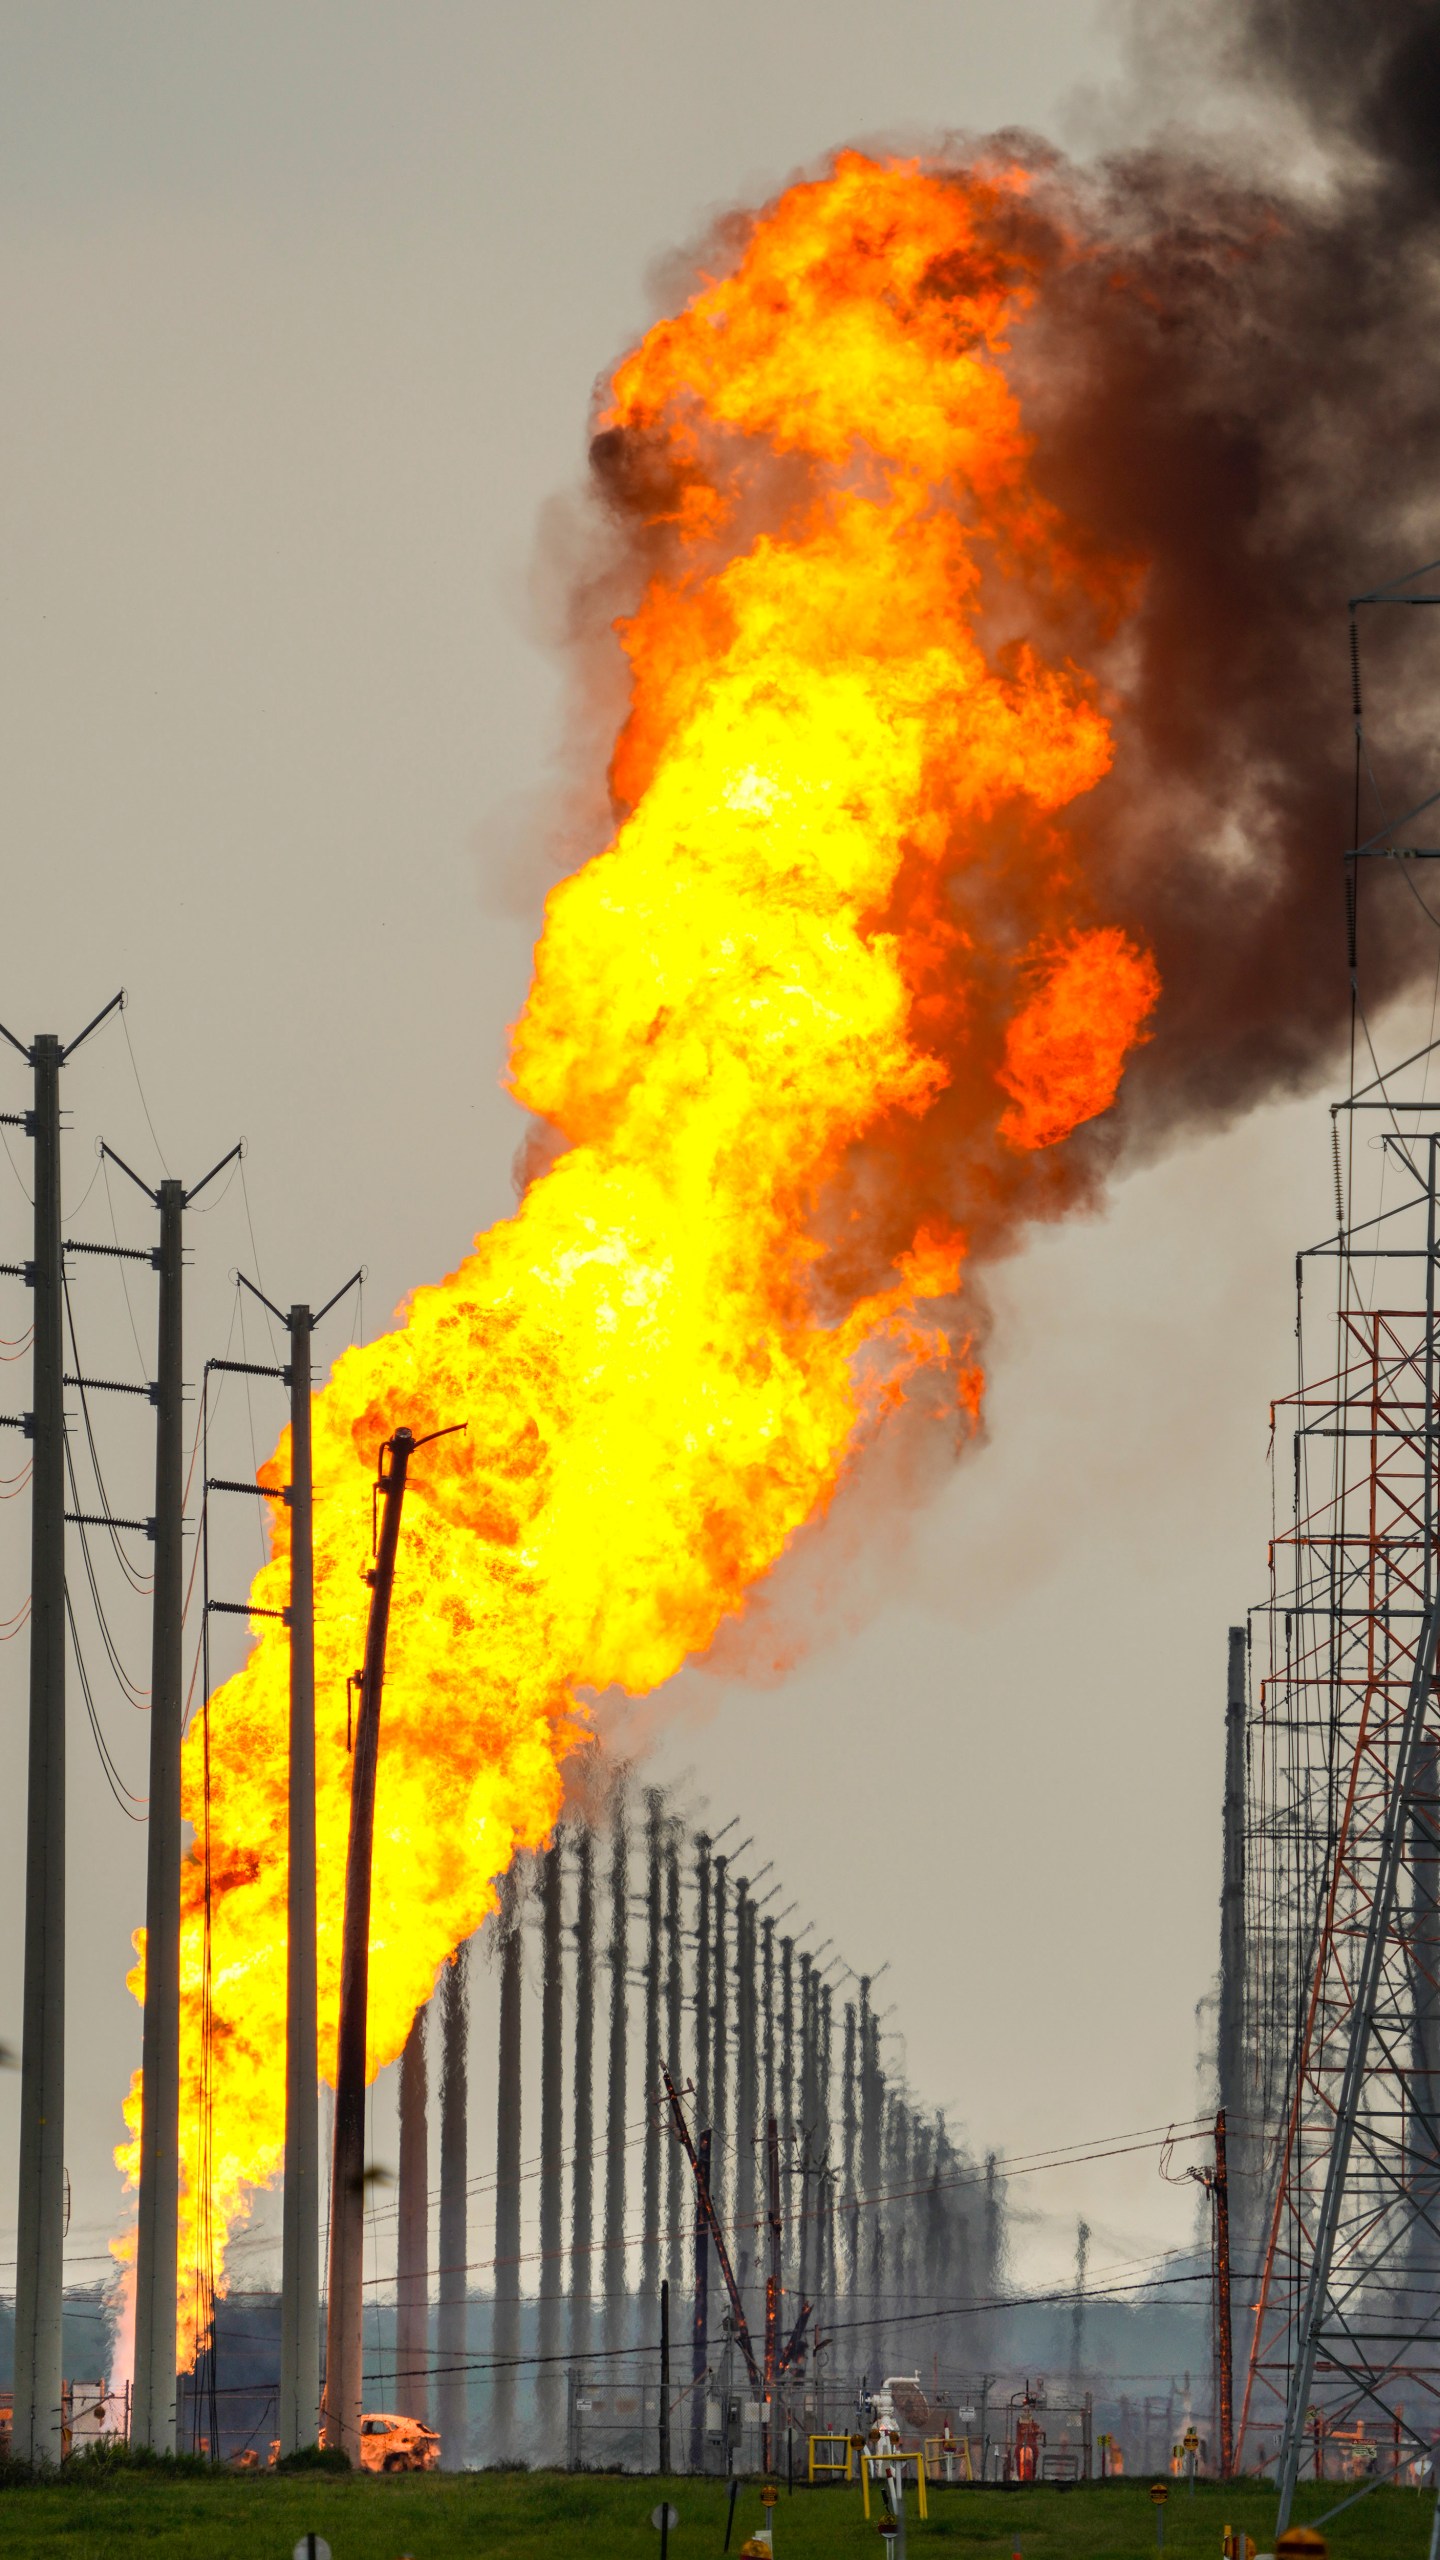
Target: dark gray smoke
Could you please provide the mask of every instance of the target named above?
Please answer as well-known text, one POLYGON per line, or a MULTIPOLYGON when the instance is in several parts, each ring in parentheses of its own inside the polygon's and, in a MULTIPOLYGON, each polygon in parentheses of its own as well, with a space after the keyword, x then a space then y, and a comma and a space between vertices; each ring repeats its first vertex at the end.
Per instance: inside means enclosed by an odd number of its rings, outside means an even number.
MULTIPOLYGON (((1355 826, 1355 752, 1345 604, 1440 553, 1440 314, 1440 9, 1408 0, 1229 0, 1172 10, 1145 0, 1146 59, 1198 42, 1244 104, 1246 146, 1170 130, 1163 145, 1110 159, 1092 173, 1054 170, 1056 213, 1077 208, 1097 253, 1064 261, 1020 362, 1041 432, 1041 481, 1102 542, 1151 561, 1124 685, 1134 707, 1116 772, 1075 819, 1093 875, 1155 945, 1167 991, 1153 1047, 1135 1063, 1127 1109, 1134 1129, 1235 1109, 1330 1062, 1349 1022, 1343 855, 1355 826)), ((1359 618, 1374 773, 1361 764, 1361 838, 1429 787, 1420 748, 1439 670, 1429 617, 1367 610, 1359 618)), ((1372 865, 1361 879, 1361 1001, 1372 1014, 1433 957, 1406 878, 1372 865)))

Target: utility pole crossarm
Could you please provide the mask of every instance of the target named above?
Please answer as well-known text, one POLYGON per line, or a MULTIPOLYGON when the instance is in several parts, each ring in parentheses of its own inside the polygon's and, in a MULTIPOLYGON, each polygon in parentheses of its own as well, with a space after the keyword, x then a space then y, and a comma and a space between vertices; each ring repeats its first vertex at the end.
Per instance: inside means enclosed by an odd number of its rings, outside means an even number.
POLYGON ((124 1009, 127 1000, 126 992, 122 987, 100 1010, 71 1041, 59 1049, 59 1063, 67 1063, 88 1039, 115 1011, 124 1009))

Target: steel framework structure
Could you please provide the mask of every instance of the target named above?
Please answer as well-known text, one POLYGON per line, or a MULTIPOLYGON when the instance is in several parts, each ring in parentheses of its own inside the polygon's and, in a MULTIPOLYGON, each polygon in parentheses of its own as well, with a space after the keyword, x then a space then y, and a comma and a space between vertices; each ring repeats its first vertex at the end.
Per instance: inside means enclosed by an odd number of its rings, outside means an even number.
POLYGON ((1246 2034, 1252 2154, 1263 2199, 1239 2459, 1246 2467, 1277 2467, 1283 2523, 1302 2467, 1360 2469, 1377 2460, 1400 2467, 1430 2451, 1440 2427, 1440 1834, 1437 1824, 1436 1537, 1440 1107, 1425 1094, 1436 1044, 1397 1070, 1418 1093, 1380 1076, 1335 1109, 1338 1234, 1298 1259, 1300 1380, 1273 1415, 1276 1463, 1293 1460, 1292 1523, 1272 1539, 1270 1605, 1260 1614, 1263 1672, 1249 1716, 1246 2034), (1324 1360, 1312 1372, 1306 1356, 1306 1288, 1328 1261, 1337 1283, 1324 1360), (1351 1215, 1340 1200, 1341 1129, 1350 1131, 1351 1215), (1356 1157, 1374 1195, 1355 1216, 1356 1157), (1368 1125, 1380 1143, 1358 1148, 1353 1133, 1368 1125))
POLYGON ((1269 1599, 1248 1630, 1262 1670, 1245 1713, 1243 1848, 1227 1839, 1227 1874, 1242 1868, 1243 1921, 1225 1939, 1245 1977, 1222 2067, 1244 2096, 1237 2151, 1240 2244, 1249 2262, 1251 2337, 1237 2452, 1242 2467, 1277 2467, 1282 2530, 1301 2470, 1400 2471, 1426 2456, 1440 2435, 1440 1717, 1435 1681, 1440 1589, 1437 1573, 1437 1280, 1440 1042, 1427 1043, 1382 1072, 1360 998, 1359 919, 1362 880, 1400 879, 1433 929, 1440 921, 1415 886, 1414 865, 1440 860, 1440 848, 1403 841, 1440 793, 1386 818, 1365 730, 1360 673, 1359 608, 1439 605, 1434 563, 1350 604, 1355 772, 1353 827, 1345 867, 1352 1042, 1348 1098, 1331 1108, 1337 1232, 1297 1260, 1297 1385, 1272 1413, 1272 1460, 1292 1481, 1273 1497, 1269 1599), (1317 1278, 1324 1284, 1323 1352, 1313 1359, 1306 1338, 1317 1278), (1362 842, 1361 806, 1367 784, 1385 823, 1362 842), (1361 1036, 1375 1074, 1357 1086, 1361 1036))

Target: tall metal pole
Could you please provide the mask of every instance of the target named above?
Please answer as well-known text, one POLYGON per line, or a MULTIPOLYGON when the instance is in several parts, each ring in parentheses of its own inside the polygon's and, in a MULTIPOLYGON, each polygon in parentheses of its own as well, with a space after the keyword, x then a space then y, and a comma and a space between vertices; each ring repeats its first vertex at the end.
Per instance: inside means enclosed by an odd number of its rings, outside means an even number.
POLYGON ((38 1035, 28 1052, 34 1075, 33 1413, 32 1538, 25 1942, 12 2447, 19 2461, 57 2465, 62 2455, 62 2327, 64 2200, 65 1864, 65 1649, 64 1452, 59 1077, 63 1047, 54 1035, 38 1035))
POLYGON ((745 2284, 759 2259, 756 2201, 758 2132, 756 2098, 755 1914, 748 1879, 737 1879, 735 1922, 736 2019, 737 2034, 735 2156, 733 2195, 734 2235, 741 2282, 745 2284))
POLYGON ((157 1190, 160 1219, 154 1570, 140 2184, 136 2270, 136 2311, 131 2441, 165 2455, 176 2451, 176 2315, 179 2167, 180 1920, 183 1561, 183 1185, 169 1178, 157 1190))
POLYGON ((335 2094, 327 2319, 325 2441, 359 2466, 363 2377, 364 2122, 368 2004, 368 1968, 375 1790, 388 1625, 408 1464, 418 1443, 404 1426, 383 1446, 379 1478, 383 1496, 353 1755, 335 2094))
POLYGON ((244 1150, 235 1145, 190 1189, 171 1177, 153 1189, 103 1141, 102 1151, 159 1211, 157 1373, 151 1392, 157 1411, 147 1867, 145 1986, 142 2040, 142 2112, 136 2270, 134 2378, 130 2429, 132 2441, 162 2454, 175 2452, 177 2432, 177 2306, 179 2162, 181 1775, 184 1598, 183 1219, 186 1206, 244 1150))
POLYGON ((712 1938, 713 2041, 712 2046, 712 2167, 710 2190, 723 2221, 728 2214, 731 2197, 728 2116, 729 2082, 729 1979, 727 1937, 727 1893, 729 1858, 723 1853, 714 1859, 713 1873, 712 1938))
POLYGON ((1231 2292, 1231 2260, 1226 2111, 1218 2110, 1215 2127, 1214 2199, 1215 2211, 1218 2422, 1221 2479, 1230 2479, 1234 2468, 1233 2391, 1233 2342, 1231 2292))
POLYGON ((542 2461, 558 2459, 563 2426, 560 2319, 563 2273, 562 2207, 564 2130, 563 2115, 563 1876, 561 1838, 558 1831, 540 1862, 542 1941, 542 2003, 541 2032, 539 2350, 536 2391, 542 2461))
POLYGON ((416 2012, 402 2050, 399 2078, 399 2160, 397 2194, 396 2370, 396 2409, 401 2413, 429 2425, 429 2196, 428 2083, 426 2047, 426 2010, 423 2005, 416 2012))
POLYGON ((626 2234, 628 1925, 629 1875, 627 1809, 623 1778, 617 1785, 613 1803, 610 1866, 610 2002, 604 2234, 604 2333, 607 2350, 616 2351, 625 2344, 628 2279, 626 2234))
POLYGON ((671 2468, 670 2423, 670 2291, 669 2280, 661 2279, 659 2304, 660 2324, 660 2397, 658 2439, 658 2467, 662 2476, 668 2476, 671 2468))
POLYGON ((278 2429, 282 2456, 317 2442, 319 2433, 319 2256, 320 2200, 316 1943, 313 1490, 311 1407, 313 1323, 309 1306, 296 1304, 289 1310, 291 1459, 290 1689, 288 1799, 286 2120, 282 2227, 281 2360, 278 2429))
POLYGON ((711 2164, 711 2130, 707 2127, 699 2134, 694 2233, 694 2287, 692 2325, 692 2380, 690 2426, 690 2470, 696 2474, 704 2470, 708 2365, 708 2276, 709 2226, 705 2208, 711 2164))
MULTIPOLYGON (((667 2061, 673 2074, 683 2070, 683 1960, 681 1918, 681 1893, 678 1825, 672 1820, 668 1827, 665 1852, 666 2026, 667 2061)), ((672 2296, 679 2296, 684 2281, 683 2212, 683 2164, 679 2144, 671 2139, 666 2154, 666 2196, 667 2264, 672 2296)))
POLYGON ((783 2214, 787 2231, 793 2230, 794 2212, 795 2087, 793 1939, 781 1937, 780 2082, 780 2124, 783 2184, 783 2214))
MULTIPOLYGON (((712 1882, 711 1840, 703 1833, 696 1837, 696 1951, 694 2004, 695 2026, 695 2110, 697 2121, 708 2129, 711 2115, 711 2006, 710 1937, 712 1882)), ((671 2057, 671 2070, 678 2068, 677 2057, 671 2057)))
POLYGON ((661 2033, 662 1888, 663 1799, 659 1789, 646 1789, 646 1944, 644 1978, 644 2068, 645 2110, 642 2168, 641 2333, 649 2336, 660 2280, 661 2250, 661 2121, 658 2103, 661 2033))
POLYGON ((502 1881, 496 1927, 501 1974, 498 2026, 494 2274, 492 2352, 494 2366, 491 2459, 506 2460, 513 2450, 516 2375, 520 2352, 520 2257, 522 2106, 522 1942, 518 1886, 513 1871, 502 1881))
POLYGON ((571 2355, 582 2365, 592 2347, 594 2130, 593 2059, 595 1967, 594 1840, 588 1824, 582 1822, 576 1833, 577 1888, 576 1892, 575 2027, 571 2241, 571 2355))
MULTIPOLYGON (((1244 2152, 1241 2137, 1248 2113, 1245 2065, 1246 1881, 1245 1864, 1245 1736, 1247 1665, 1247 1630, 1239 1625, 1228 1632, 1221 1912, 1221 1946, 1217 2051, 1218 2095, 1236 2152, 1244 2152)), ((1244 2176, 1236 2175, 1231 2199, 1237 2224, 1244 2226, 1244 2176)))
POLYGON ((776 2438, 776 2414, 775 2401, 781 2308, 781 2254, 780 2153, 778 2121, 772 2111, 767 2117, 766 2170, 768 2253, 766 2288, 764 2364, 765 2396, 765 2424, 761 2466, 767 2474, 775 2468, 776 2438))
POLYGON ((29 1278, 34 1294, 32 1442, 32 1548, 24 1966, 12 2451, 18 2460, 46 2466, 58 2463, 62 2453, 62 2328, 64 2219, 65 1769, 65 1506, 59 1068, 124 1000, 123 990, 67 1045, 53 1035, 39 1035, 28 1045, 2 1024, 0 1036, 25 1059, 33 1074, 33 1108, 23 1122, 34 1143, 34 1249, 29 1278))
POLYGON ((443 2468, 464 2469, 467 2451, 468 2193, 467 2189, 468 2019, 467 1988, 468 1949, 462 1944, 444 1973, 441 2003, 443 2052, 441 2086, 440 2181, 438 2250, 437 2393, 443 2468))

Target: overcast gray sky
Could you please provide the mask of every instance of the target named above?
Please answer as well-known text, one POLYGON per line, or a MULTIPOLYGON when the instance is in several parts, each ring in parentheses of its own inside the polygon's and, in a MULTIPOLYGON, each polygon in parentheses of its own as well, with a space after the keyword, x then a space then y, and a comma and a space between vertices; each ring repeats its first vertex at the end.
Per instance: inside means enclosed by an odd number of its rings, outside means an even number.
MULTIPOLYGON (((238 1185, 199 1223, 190 1369, 228 1333, 237 1261, 279 1298, 322 1295, 365 1260, 367 1328, 508 1206, 520 1118, 498 1087, 552 855, 561 687, 530 572, 541 511, 582 474, 591 386, 652 314, 651 269, 727 201, 757 199, 843 140, 1027 122, 1063 135, 1076 92, 1110 78, 1109 35, 1085 0, 607 0, 607 6, 144 5, 0 9, 0 287, 4 308, 0 770, 6 849, 0 1016, 18 1031, 75 1029, 122 982, 143 1090, 168 1167, 194 1178, 243 1132, 253 1246, 238 1185)), ((1224 1632, 1264 1576, 1266 1399, 1289 1381, 1292 1252, 1327 1222, 1324 1113, 1290 1105, 1127 1180, 1102 1219, 1044 1235, 998 1282, 989 1444, 864 1564, 798 1557, 788 1583, 817 1591, 813 1650, 776 1688, 696 1670, 642 1717, 656 1760, 743 1817, 827 1936, 886 1977, 914 2086, 978 2143, 1029 2152, 1191 2113, 1198 2002, 1214 1970, 1224 1632)), ((77 2273, 117 2210, 109 2155, 139 2023, 120 1981, 142 1900, 143 1838, 107 1793, 74 1701, 70 2157, 77 2273)), ((1041 2272, 1068 2259, 1076 2210, 1096 2224, 1096 2266, 1188 2235, 1192 2207, 1143 2158, 1046 2181, 1020 2264, 1041 2272)), ((72 1069, 68 1202, 92 1182, 96 1132, 158 1171, 124 1036, 111 1027, 72 1069)), ((14 1952, 0 2035, 19 2040, 24 1640, 0 1648, 10 1783, 0 1804, 0 1924, 14 1952)), ((117 1279, 87 1270, 76 1298, 89 1361, 137 1362, 117 1279)), ((115 1421, 112 1490, 122 1509, 148 1509, 145 1432, 115 1421)), ((0 1621, 27 1587, 25 1503, 0 1512, 0 1621)), ((144 1722, 107 1689, 100 1704, 128 1783, 144 1791, 144 1722)), ((12 2229, 18 2083, 0 2079, 0 2227, 12 2229)), ((0 1259, 23 1251, 25 1201, 0 1163, 0 1259)), ((225 1464, 242 1465, 249 1423, 232 1403, 225 1464)), ((103 1184, 75 1211, 110 1233, 103 1184)), ((147 1679, 142 1617, 124 1621, 147 1679)), ((24 1101, 15 1059, 0 1102, 24 1101)))

